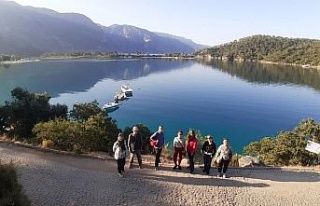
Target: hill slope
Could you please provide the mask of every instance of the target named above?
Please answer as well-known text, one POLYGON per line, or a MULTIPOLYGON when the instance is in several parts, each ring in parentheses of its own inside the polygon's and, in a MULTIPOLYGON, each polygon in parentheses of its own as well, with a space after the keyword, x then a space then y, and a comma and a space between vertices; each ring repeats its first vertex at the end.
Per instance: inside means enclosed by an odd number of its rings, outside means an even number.
POLYGON ((230 60, 236 59, 241 60, 261 60, 275 62, 294 64, 301 64, 320 65, 320 41, 318 40, 295 38, 278 37, 265 35, 253 35, 255 36, 246 37, 233 42, 213 47, 206 50, 203 50, 197 53, 202 55, 209 54, 214 57, 218 58, 222 58, 224 57, 230 60))
POLYGON ((95 23, 90 19, 82 14, 70 13, 61 13, 48 9, 21 6, 14 2, 0 0, 0 43, 1 41, 0 53, 24 55, 38 55, 43 53, 54 52, 94 51, 106 51, 164 53, 178 52, 193 53, 197 47, 197 44, 191 45, 175 39, 161 36, 147 30, 127 25, 115 25, 108 27, 102 26, 95 23))

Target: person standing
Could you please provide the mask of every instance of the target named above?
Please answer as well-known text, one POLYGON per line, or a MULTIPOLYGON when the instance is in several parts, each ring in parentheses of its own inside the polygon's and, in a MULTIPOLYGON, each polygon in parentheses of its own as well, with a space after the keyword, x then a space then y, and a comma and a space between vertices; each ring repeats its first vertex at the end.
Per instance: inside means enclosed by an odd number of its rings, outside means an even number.
POLYGON ((158 131, 151 135, 150 140, 154 142, 155 155, 155 170, 157 170, 159 166, 162 149, 164 145, 164 134, 163 130, 164 130, 163 126, 160 125, 158 128, 158 131))
POLYGON ((203 157, 204 163, 204 167, 203 172, 207 172, 206 173, 208 176, 210 172, 212 159, 216 152, 216 146, 211 135, 206 135, 207 141, 205 141, 202 147, 203 157))
POLYGON ((226 178, 227 177, 226 173, 228 168, 228 166, 232 158, 233 152, 232 154, 232 149, 229 144, 229 142, 227 138, 224 138, 223 142, 224 143, 220 145, 217 151, 215 159, 218 164, 218 176, 226 178), (221 173, 222 172, 224 173, 221 173))
POLYGON ((177 167, 180 171, 182 169, 180 165, 182 160, 182 154, 185 150, 185 145, 183 136, 183 132, 180 130, 179 130, 177 135, 174 139, 173 142, 174 154, 173 158, 174 162, 174 166, 173 169, 177 169, 177 167))
POLYGON ((121 133, 119 133, 116 141, 113 146, 114 158, 116 159, 117 163, 118 173, 119 177, 123 177, 124 171, 125 161, 127 154, 127 147, 124 139, 124 135, 121 133))
POLYGON ((130 135, 129 133, 128 140, 128 146, 130 154, 129 165, 129 169, 130 167, 131 169, 135 154, 137 156, 139 167, 139 169, 142 169, 142 160, 141 156, 142 144, 142 138, 140 133, 139 132, 138 127, 134 126, 130 135))
POLYGON ((187 147, 186 145, 188 157, 190 166, 189 165, 190 171, 190 173, 193 173, 194 171, 194 156, 196 152, 197 148, 198 140, 195 134, 195 132, 194 130, 190 130, 187 136, 187 147))

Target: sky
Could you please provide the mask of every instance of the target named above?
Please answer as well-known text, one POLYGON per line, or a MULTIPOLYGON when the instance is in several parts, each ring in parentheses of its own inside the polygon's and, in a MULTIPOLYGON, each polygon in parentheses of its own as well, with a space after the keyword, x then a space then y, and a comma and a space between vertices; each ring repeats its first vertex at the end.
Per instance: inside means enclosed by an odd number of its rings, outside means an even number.
POLYGON ((31 6, 48 8, 63 13, 68 12, 84 14, 97 23, 107 26, 114 24, 125 24, 135 26, 155 32, 162 32, 184 37, 192 40, 197 43, 212 46, 225 43, 245 37, 257 34, 261 34, 290 37, 298 37, 305 38, 320 39, 320 0, 219 0, 115 0, 15 0, 18 4, 31 6))

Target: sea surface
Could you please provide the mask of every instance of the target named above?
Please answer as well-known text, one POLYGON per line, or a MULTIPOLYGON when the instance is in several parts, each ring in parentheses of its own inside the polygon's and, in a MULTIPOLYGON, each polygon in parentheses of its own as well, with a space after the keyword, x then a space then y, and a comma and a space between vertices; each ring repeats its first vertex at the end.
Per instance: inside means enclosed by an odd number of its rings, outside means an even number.
POLYGON ((238 152, 242 152, 243 147, 250 142, 266 136, 275 136, 281 130, 291 130, 304 118, 312 118, 320 122, 320 71, 310 70, 294 67, 274 65, 264 65, 256 63, 238 63, 215 61, 200 62, 193 60, 137 59, 128 59, 124 60, 49 60, 4 66, 0 67, 0 105, 6 100, 10 100, 10 91, 19 86, 33 92, 48 92, 52 98, 50 103, 54 104, 58 103, 68 105, 70 110, 75 103, 97 100, 101 106, 111 100, 122 84, 129 84, 134 91, 133 97, 128 100, 121 102, 120 108, 109 115, 117 120, 118 125, 122 130, 127 126, 132 126, 138 123, 144 123, 153 131, 157 131, 157 126, 161 124, 165 127, 166 140, 171 143, 179 128, 186 133, 190 128, 200 131, 203 135, 212 134, 216 143, 220 144, 223 137, 228 137, 233 148, 238 152))

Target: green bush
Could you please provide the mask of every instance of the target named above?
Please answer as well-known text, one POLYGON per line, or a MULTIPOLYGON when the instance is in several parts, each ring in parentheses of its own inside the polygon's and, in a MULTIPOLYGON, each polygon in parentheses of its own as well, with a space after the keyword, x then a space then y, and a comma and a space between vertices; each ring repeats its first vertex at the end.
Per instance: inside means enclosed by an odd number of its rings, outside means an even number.
POLYGON ((249 155, 258 156, 265 164, 270 165, 307 165, 318 164, 319 156, 306 150, 305 149, 308 138, 316 142, 320 142, 320 123, 315 121, 311 119, 303 120, 300 124, 291 131, 281 132, 275 137, 266 137, 258 141, 250 143, 248 146, 244 147, 244 152, 249 155))
POLYGON ((98 114, 90 117, 86 120, 82 122, 79 122, 60 119, 52 120, 47 122, 39 123, 33 128, 33 132, 39 140, 40 143, 44 140, 53 140, 55 148, 60 150, 71 151, 79 153, 93 151, 102 151, 111 153, 112 149, 112 145, 119 131, 116 122, 111 118, 107 117, 102 112, 98 114))
POLYGON ((22 191, 22 186, 18 183, 16 170, 12 164, 8 165, 1 165, 0 163, 0 205, 7 206, 29 206, 30 202, 27 197, 22 191))

